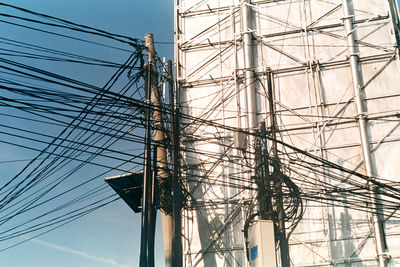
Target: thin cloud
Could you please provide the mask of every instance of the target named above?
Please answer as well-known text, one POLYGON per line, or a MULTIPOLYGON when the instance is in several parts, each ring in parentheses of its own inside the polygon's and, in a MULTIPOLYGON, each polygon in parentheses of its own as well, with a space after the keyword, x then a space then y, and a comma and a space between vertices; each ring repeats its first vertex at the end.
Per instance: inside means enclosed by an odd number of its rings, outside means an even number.
POLYGON ((120 264, 114 260, 105 258, 103 258, 91 255, 83 251, 72 249, 66 247, 51 243, 38 239, 35 238, 31 240, 31 242, 51 248, 55 249, 72 254, 81 256, 81 257, 92 260, 120 267, 131 267, 131 265, 120 264))

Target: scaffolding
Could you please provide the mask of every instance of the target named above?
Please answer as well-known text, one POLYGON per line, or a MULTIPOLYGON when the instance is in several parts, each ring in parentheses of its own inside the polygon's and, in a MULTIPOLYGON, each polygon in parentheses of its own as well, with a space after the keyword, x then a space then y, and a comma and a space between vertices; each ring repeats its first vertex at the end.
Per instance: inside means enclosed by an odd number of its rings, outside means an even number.
POLYGON ((277 145, 281 175, 301 191, 305 211, 290 210, 291 201, 283 200, 287 214, 292 212, 299 221, 289 219, 285 222, 289 244, 291 266, 398 266, 400 262, 400 201, 391 192, 397 192, 400 179, 400 166, 398 162, 400 147, 400 98, 399 23, 397 2, 393 0, 263 0, 258 1, 220 0, 175 0, 175 62, 182 114, 182 177, 186 187, 187 205, 182 212, 183 266, 248 266, 245 230, 260 208, 256 178, 259 167, 257 163, 257 141, 270 153, 274 141, 277 145), (271 137, 272 118, 276 117, 276 138, 271 137), (267 125, 265 137, 260 129, 263 119, 267 125))

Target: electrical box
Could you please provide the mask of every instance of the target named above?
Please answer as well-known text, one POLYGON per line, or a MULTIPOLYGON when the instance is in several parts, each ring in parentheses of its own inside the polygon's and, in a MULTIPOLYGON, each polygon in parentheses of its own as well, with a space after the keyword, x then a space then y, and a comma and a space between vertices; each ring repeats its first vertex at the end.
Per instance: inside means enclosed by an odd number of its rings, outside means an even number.
POLYGON ((249 251, 249 258, 251 267, 277 267, 276 258, 275 242, 274 233, 274 226, 272 220, 259 220, 250 226, 248 231, 249 251))
POLYGON ((243 151, 247 149, 247 134, 242 132, 235 132, 233 133, 234 141, 234 147, 237 149, 243 150, 243 151))

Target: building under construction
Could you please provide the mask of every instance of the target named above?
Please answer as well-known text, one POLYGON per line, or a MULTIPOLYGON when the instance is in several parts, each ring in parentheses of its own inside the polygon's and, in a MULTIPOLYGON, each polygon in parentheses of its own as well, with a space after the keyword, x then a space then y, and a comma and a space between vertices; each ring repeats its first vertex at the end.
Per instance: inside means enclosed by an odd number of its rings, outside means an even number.
POLYGON ((182 210, 182 254, 183 266, 384 266, 400 266, 400 228, 399 195, 400 166, 398 162, 400 154, 400 98, 399 23, 397 0, 387 0, 175 0, 175 54, 177 83, 180 93, 178 99, 181 110, 181 177, 187 199, 182 210))
MULTIPOLYGON (((387 267, 400 266, 400 81, 398 0, 175 0, 175 76, 171 60, 167 65, 156 56, 152 34, 146 34, 145 41, 74 22, 28 9, 28 1, 20 6, 0 2, 2 22, 6 25, 1 43, 0 106, 0 148, 4 154, 1 162, 0 199, 0 253, 29 241, 54 248, 52 243, 33 242, 38 237, 118 200, 103 182, 103 176, 116 193, 136 212, 142 212, 139 267, 155 267, 155 240, 156 208, 161 209, 167 267, 237 266, 256 267, 372 266, 387 267)), ((117 261, 94 257, 88 254, 87 258, 118 266, 117 261)), ((123 255, 120 237, 116 231, 118 255, 123 255)), ((15 254, 9 254, 9 262, 13 262, 15 254)), ((107 19, 113 12, 106 10, 107 19)))

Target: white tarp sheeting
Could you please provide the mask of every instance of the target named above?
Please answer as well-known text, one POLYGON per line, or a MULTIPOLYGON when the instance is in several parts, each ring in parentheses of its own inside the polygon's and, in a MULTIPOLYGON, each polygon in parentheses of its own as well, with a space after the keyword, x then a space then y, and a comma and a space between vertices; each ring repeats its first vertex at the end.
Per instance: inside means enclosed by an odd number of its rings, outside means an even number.
MULTIPOLYGON (((176 0, 176 57, 178 81, 181 85, 181 104, 184 113, 189 115, 183 119, 184 173, 191 198, 190 210, 184 211, 183 248, 185 266, 247 266, 243 232, 244 222, 258 207, 254 182, 252 178, 254 167, 251 154, 253 144, 249 141, 249 148, 244 152, 234 148, 234 129, 247 129, 247 115, 245 71, 252 71, 256 77, 255 81, 257 122, 266 117, 267 128, 270 124, 266 87, 267 72, 271 73, 278 128, 278 139, 284 142, 350 170, 365 174, 360 137, 346 35, 342 0, 305 0, 249 1, 251 29, 243 29, 243 0, 176 0), (252 33, 254 65, 250 70, 245 68, 243 36, 246 32, 252 33)), ((400 180, 400 66, 396 41, 396 25, 390 5, 396 8, 396 3, 386 0, 350 0, 354 31, 364 103, 375 178, 395 186, 400 180)), ((377 256, 370 213, 371 205, 359 203, 358 209, 347 203, 345 194, 340 203, 330 198, 304 201, 306 208, 303 219, 289 239, 292 266, 377 266, 377 256)), ((367 183, 363 180, 336 170, 334 180, 329 170, 317 165, 320 170, 316 172, 291 165, 291 157, 311 163, 309 158, 280 148, 281 163, 293 168, 289 175, 299 187, 309 194, 318 194, 322 183, 345 189, 351 187, 348 181, 367 183)), ((384 207, 385 233, 390 266, 400 266, 400 215, 395 206, 384 207)))

